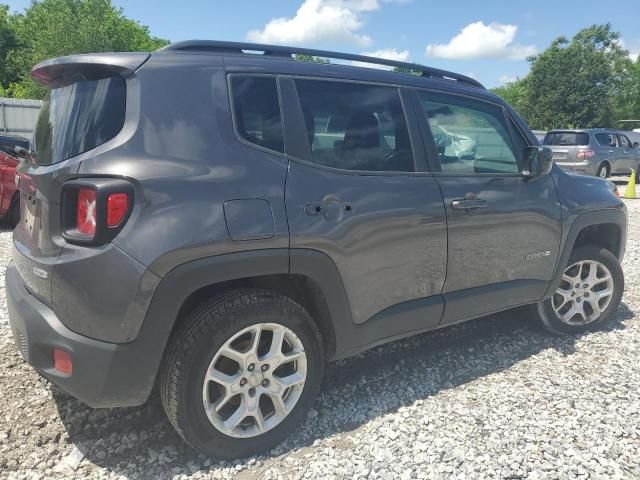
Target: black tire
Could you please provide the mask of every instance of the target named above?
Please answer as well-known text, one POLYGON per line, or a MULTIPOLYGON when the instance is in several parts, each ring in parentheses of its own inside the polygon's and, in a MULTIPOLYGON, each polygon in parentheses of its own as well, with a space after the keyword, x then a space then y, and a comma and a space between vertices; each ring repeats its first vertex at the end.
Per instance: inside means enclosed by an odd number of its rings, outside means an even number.
POLYGON ((196 450, 204 454, 226 459, 240 458, 266 451, 280 444, 305 418, 319 391, 324 367, 324 356, 321 336, 313 320, 304 308, 289 298, 270 291, 257 289, 240 289, 220 295, 202 303, 179 325, 168 346, 161 370, 159 381, 162 404, 169 420, 184 440, 196 450), (202 389, 205 372, 216 353, 234 334, 256 323, 278 323, 292 330, 302 342, 307 358, 307 376, 301 395, 292 410, 281 423, 262 434, 249 438, 237 438, 225 434, 212 425, 205 412, 202 399, 202 389))
POLYGON ((577 262, 583 260, 594 260, 603 264, 610 271, 613 281, 613 292, 611 300, 609 304, 598 319, 590 323, 582 325, 570 325, 562 321, 555 312, 552 305, 552 299, 548 299, 537 304, 534 310, 541 324, 549 331, 556 334, 577 334, 602 328, 609 324, 613 319, 620 303, 624 289, 624 275, 618 259, 610 252, 603 248, 592 246, 576 248, 572 253, 567 266, 572 265, 577 262))
POLYGON ((596 176, 602 178, 609 178, 610 176, 610 169, 609 165, 605 162, 601 164, 600 165, 596 171, 596 176), (604 176, 602 175, 603 173, 604 171, 604 176))
POLYGON ((15 227, 19 223, 20 219, 20 208, 19 195, 15 194, 10 204, 6 217, 6 221, 11 227, 15 227))

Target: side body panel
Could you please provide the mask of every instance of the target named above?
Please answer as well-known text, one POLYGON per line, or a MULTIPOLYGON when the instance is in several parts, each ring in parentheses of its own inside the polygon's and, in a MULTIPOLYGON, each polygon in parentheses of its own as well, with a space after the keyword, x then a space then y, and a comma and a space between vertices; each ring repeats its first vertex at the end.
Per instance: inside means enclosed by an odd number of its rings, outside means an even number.
POLYGON ((84 160, 79 171, 80 175, 114 175, 134 179, 144 193, 143 208, 135 212, 113 243, 161 277, 176 266, 197 258, 259 248, 288 248, 288 230, 283 195, 287 166, 284 156, 265 152, 238 141, 232 123, 226 76, 221 57, 205 55, 164 52, 153 56, 136 74, 140 84, 140 114, 130 139, 119 148, 84 160), (246 218, 240 218, 233 224, 239 228, 240 241, 234 241, 230 235, 225 220, 225 214, 232 215, 247 204, 230 205, 225 213, 224 202, 258 198, 260 213, 253 220, 267 223, 248 232, 246 218))

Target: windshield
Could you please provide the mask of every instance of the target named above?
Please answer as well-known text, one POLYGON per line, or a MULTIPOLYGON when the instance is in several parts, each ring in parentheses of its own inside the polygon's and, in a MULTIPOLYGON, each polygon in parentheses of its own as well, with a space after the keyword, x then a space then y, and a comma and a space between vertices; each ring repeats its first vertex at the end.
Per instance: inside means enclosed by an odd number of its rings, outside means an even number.
POLYGON ((589 145, 589 138, 587 133, 581 132, 549 132, 545 137, 543 142, 545 145, 560 146, 568 146, 589 145))
POLYGON ((38 118, 34 137, 32 157, 37 164, 50 164, 62 161, 92 149, 113 138, 121 129, 124 123, 126 93, 125 80, 119 76, 90 81, 82 80, 50 91, 44 102, 38 118))

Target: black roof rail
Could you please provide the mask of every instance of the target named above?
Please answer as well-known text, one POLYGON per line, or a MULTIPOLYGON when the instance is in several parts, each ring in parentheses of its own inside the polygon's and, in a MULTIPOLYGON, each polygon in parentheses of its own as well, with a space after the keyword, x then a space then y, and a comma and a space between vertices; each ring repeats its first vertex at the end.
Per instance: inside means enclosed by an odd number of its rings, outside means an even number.
POLYGON ((294 55, 298 54, 373 64, 382 65, 421 72, 421 76, 433 78, 457 81, 472 86, 484 89, 483 85, 476 80, 467 76, 418 64, 380 58, 361 55, 296 47, 237 42, 201 40, 190 40, 171 44, 159 50, 184 51, 194 51, 218 53, 233 53, 240 54, 248 52, 262 52, 262 55, 292 59, 294 55))

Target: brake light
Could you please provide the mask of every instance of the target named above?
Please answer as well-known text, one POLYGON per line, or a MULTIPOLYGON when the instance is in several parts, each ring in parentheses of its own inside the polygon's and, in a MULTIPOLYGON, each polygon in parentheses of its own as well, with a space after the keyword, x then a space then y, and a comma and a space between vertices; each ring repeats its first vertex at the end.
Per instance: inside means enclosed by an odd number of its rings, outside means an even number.
POLYGON ((81 233, 93 237, 96 232, 96 192, 94 189, 82 188, 78 190, 77 203, 77 216, 76 214, 77 230, 81 233))
POLYGON ((578 151, 576 156, 577 156, 578 159, 584 159, 592 157, 596 154, 595 153, 593 150, 588 149, 586 150, 582 150, 578 151))
POLYGON ((119 234, 131 214, 134 201, 134 187, 128 180, 109 178, 82 178, 66 182, 62 190, 62 213, 61 217, 62 235, 69 243, 91 246, 103 245, 112 240, 119 234))
POLYGON ((60 372, 67 375, 71 375, 73 368, 72 361, 71 357, 69 353, 63 350, 58 348, 53 348, 53 358, 54 368, 60 372))
POLYGON ((120 223, 127 212, 129 206, 127 193, 115 193, 109 195, 107 199, 107 224, 109 228, 117 227, 120 223))

